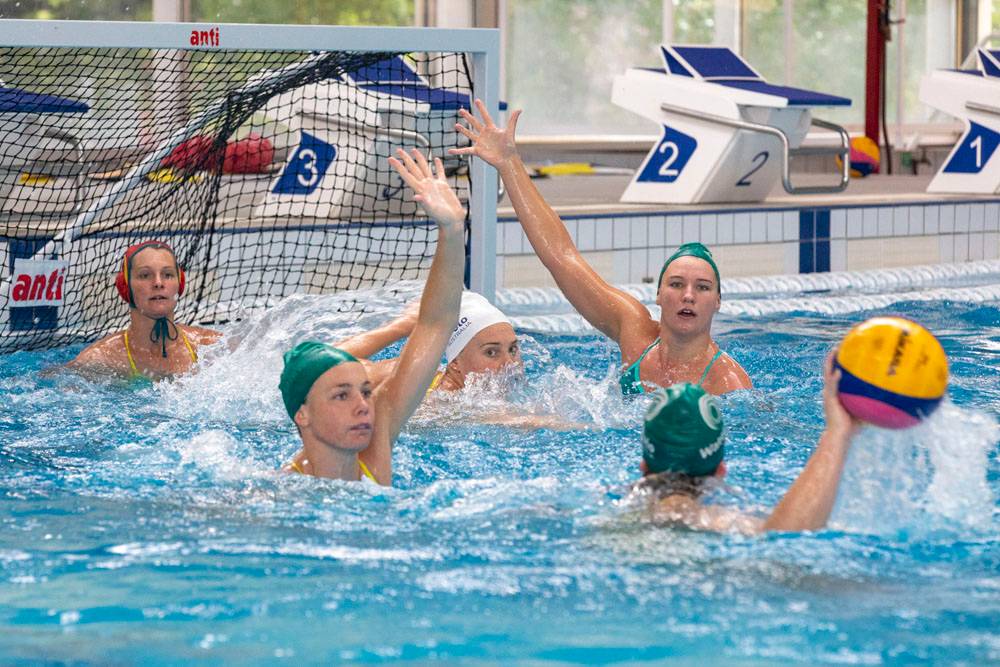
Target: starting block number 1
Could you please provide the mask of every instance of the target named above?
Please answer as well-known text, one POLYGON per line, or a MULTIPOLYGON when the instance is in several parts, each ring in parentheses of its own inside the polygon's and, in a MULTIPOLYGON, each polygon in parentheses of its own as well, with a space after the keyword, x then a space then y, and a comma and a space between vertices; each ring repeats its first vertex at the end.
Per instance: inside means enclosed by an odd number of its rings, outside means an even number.
POLYGON ((672 183, 676 181, 693 154, 697 147, 697 141, 692 137, 664 125, 663 135, 658 145, 650 154, 636 182, 672 183))
POLYGON ((1000 134, 975 122, 970 121, 970 128, 955 150, 951 158, 943 170, 943 173, 959 173, 974 174, 979 173, 992 156, 1000 143, 1000 134))

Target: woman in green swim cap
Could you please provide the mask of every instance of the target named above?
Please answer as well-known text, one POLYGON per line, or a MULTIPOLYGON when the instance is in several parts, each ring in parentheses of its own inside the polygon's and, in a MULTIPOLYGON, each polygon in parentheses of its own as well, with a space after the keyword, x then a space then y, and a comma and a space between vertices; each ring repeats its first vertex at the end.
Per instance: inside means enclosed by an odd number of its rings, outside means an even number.
POLYGON ((746 514, 728 507, 705 504, 701 497, 707 481, 725 476, 723 419, 715 398, 699 387, 685 383, 657 390, 645 416, 642 435, 643 457, 641 468, 644 476, 636 485, 634 490, 648 497, 653 519, 658 522, 699 530, 757 533, 768 531, 791 532, 820 529, 825 526, 835 502, 843 468, 851 443, 861 424, 845 410, 836 393, 841 371, 833 369, 832 354, 825 361, 823 401, 826 424, 818 444, 802 472, 767 518, 746 514))
POLYGON ((434 376, 458 317, 464 270, 464 235, 465 211, 445 178, 441 159, 435 159, 435 170, 416 149, 411 156, 399 149, 397 158, 388 160, 415 194, 414 198, 438 224, 437 250, 423 291, 434 298, 422 299, 417 321, 391 375, 374 389, 362 364, 350 353, 316 341, 303 342, 284 355, 285 364, 279 385, 285 407, 302 438, 302 448, 283 469, 315 476, 349 480, 369 479, 387 487, 392 481, 392 446, 403 426, 422 400, 434 376))
POLYGON ((685 244, 665 262, 659 278, 657 302, 661 309, 660 320, 654 320, 645 306, 638 299, 610 285, 583 259, 558 215, 539 193, 518 154, 515 142, 515 130, 520 111, 513 111, 507 129, 496 126, 481 101, 475 100, 482 120, 464 110, 460 112, 468 126, 456 126, 472 142, 470 147, 449 150, 453 154, 477 156, 497 169, 532 247, 568 300, 587 321, 618 344, 626 370, 622 378, 623 393, 643 393, 646 387, 667 386, 679 382, 693 382, 714 394, 752 387, 750 379, 739 363, 721 351, 711 337, 711 321, 721 305, 719 273, 711 254, 701 243, 685 244))

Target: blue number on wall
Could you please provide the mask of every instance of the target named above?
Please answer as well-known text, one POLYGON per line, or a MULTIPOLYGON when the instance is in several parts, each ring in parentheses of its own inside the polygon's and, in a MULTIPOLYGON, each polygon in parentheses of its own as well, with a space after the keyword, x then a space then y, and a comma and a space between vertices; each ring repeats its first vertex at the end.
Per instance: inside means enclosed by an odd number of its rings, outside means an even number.
POLYGON ((303 131, 298 147, 279 178, 272 191, 276 195, 307 195, 314 191, 319 185, 331 164, 336 159, 337 151, 336 147, 323 141, 315 136, 303 131))
POLYGON ((692 137, 664 125, 663 136, 639 175, 638 182, 672 183, 678 178, 697 147, 697 141, 692 137))
POLYGON ((988 161, 1000 143, 1000 134, 977 123, 970 121, 970 128, 953 155, 943 170, 944 173, 963 173, 972 174, 979 173, 988 161))

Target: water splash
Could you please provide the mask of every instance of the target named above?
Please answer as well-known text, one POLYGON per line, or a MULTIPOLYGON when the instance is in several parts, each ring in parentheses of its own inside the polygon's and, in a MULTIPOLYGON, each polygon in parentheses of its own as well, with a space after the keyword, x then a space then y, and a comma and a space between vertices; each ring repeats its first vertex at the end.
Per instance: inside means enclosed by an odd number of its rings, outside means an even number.
POLYGON ((988 456, 995 449, 1000 431, 995 418, 980 411, 958 407, 946 400, 931 418, 914 428, 896 431, 873 428, 865 429, 856 437, 846 466, 832 525, 863 533, 886 534, 924 534, 934 531, 961 532, 966 530, 983 531, 996 530, 993 514, 996 501, 987 481, 988 456))

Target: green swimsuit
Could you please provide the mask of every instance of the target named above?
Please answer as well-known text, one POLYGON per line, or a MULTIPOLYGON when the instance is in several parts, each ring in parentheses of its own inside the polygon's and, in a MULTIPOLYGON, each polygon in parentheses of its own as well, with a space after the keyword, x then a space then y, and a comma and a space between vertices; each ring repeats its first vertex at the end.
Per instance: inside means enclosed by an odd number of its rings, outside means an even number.
MULTIPOLYGON (((624 395, 636 395, 645 393, 645 388, 640 379, 640 365, 644 358, 656 345, 660 343, 660 338, 656 338, 642 353, 639 358, 624 370, 620 379, 621 390, 624 395)), ((712 358, 706 367, 700 379, 697 384, 701 386, 715 362, 723 353, 720 348, 712 358)))

